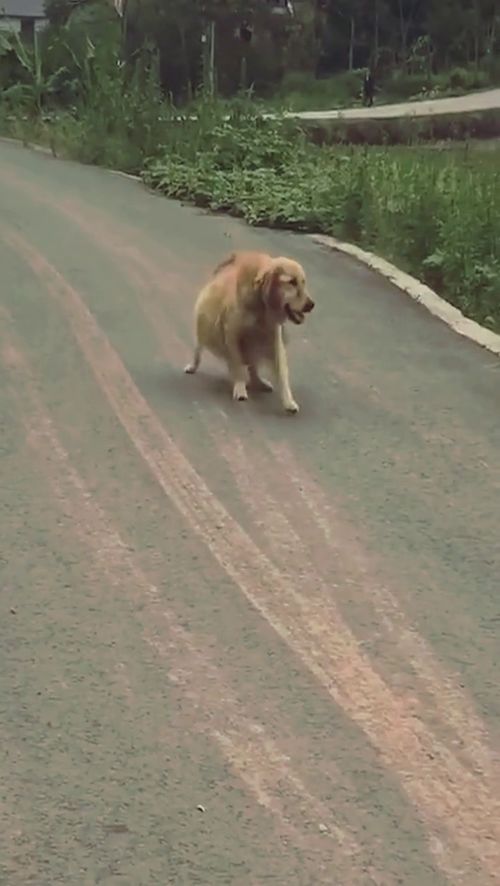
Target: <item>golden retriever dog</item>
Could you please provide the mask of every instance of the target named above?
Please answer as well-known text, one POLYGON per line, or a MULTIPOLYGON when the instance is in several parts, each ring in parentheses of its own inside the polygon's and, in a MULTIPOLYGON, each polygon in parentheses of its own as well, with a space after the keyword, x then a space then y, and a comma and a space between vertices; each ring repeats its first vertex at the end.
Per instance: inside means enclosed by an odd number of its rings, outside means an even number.
POLYGON ((194 374, 199 367, 203 350, 208 350, 227 364, 233 387, 233 399, 239 401, 248 400, 247 387, 248 383, 260 390, 273 391, 272 385, 260 375, 260 368, 265 362, 272 367, 278 386, 284 409, 289 413, 297 413, 299 408, 291 392, 283 326, 287 320, 297 325, 303 323, 306 315, 314 309, 314 303, 308 292, 303 268, 299 263, 287 257, 275 257, 259 252, 235 252, 220 264, 199 294, 195 307, 196 345, 192 361, 185 369, 185 373, 194 374))

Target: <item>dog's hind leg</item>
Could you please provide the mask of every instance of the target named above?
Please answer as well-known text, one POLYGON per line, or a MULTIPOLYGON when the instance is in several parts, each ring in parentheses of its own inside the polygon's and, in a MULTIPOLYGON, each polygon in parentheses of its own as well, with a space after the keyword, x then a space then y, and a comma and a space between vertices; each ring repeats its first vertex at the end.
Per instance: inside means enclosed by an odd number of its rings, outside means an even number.
POLYGON ((185 368, 185 373, 190 374, 194 374, 198 370, 201 360, 202 353, 203 349, 201 345, 197 344, 194 350, 193 359, 185 368))
POLYGON ((261 377, 258 370, 258 367, 250 363, 249 367, 249 371, 250 383, 254 389, 259 391, 266 392, 273 392, 273 385, 267 380, 261 377))

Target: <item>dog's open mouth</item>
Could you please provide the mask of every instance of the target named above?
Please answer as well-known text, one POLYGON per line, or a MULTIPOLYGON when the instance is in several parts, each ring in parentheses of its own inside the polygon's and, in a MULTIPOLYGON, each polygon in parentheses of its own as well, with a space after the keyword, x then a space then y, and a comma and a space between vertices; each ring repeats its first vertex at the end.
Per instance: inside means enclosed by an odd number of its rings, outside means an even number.
POLYGON ((303 312, 292 309, 290 305, 287 302, 285 305, 285 311, 289 320, 298 326, 304 322, 305 316, 303 312))

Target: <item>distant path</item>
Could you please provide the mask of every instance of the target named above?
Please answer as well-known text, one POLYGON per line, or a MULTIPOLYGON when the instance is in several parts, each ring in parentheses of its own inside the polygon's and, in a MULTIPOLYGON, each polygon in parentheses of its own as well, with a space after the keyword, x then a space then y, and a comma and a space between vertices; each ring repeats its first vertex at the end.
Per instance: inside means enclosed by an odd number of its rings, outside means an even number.
POLYGON ((386 119, 407 116, 424 117, 437 114, 447 114, 480 111, 500 108, 500 88, 488 90, 456 97, 436 99, 424 101, 420 100, 395 104, 386 104, 370 108, 362 107, 317 111, 287 112, 285 116, 303 119, 316 120, 347 119, 386 119))

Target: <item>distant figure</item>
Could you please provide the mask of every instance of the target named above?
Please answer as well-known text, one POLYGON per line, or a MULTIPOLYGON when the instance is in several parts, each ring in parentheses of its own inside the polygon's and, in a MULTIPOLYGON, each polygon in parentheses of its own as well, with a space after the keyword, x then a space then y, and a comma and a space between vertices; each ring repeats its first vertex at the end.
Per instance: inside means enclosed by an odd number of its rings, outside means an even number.
POLYGON ((363 86, 363 102, 365 106, 373 107, 375 88, 375 84, 374 77, 371 71, 367 70, 364 77, 363 86))

